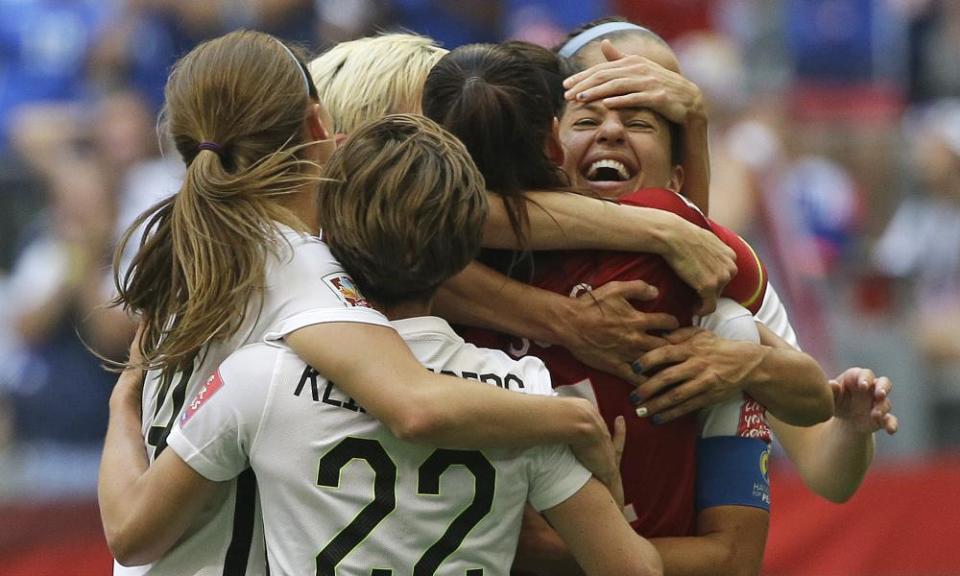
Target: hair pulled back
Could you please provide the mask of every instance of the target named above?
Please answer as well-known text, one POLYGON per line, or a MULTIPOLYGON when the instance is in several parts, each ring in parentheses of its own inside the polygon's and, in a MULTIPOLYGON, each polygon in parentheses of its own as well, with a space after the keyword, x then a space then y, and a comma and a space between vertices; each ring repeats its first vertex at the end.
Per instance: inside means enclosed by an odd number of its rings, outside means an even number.
POLYGON ((462 141, 485 179, 488 189, 503 196, 511 225, 522 246, 526 240, 529 222, 524 190, 564 188, 569 182, 561 170, 548 157, 544 148, 552 130, 555 106, 554 97, 545 77, 535 65, 516 50, 490 44, 475 44, 458 48, 441 58, 429 75, 424 88, 423 107, 424 114, 439 123, 462 141))
POLYGON ((122 237, 113 264, 118 293, 114 302, 141 316, 142 328, 140 344, 144 367, 172 370, 187 368, 208 341, 230 337, 243 322, 249 302, 263 289, 266 252, 278 248, 280 224, 304 230, 306 226, 278 200, 319 179, 314 164, 298 155, 308 143, 302 128, 309 100, 315 93, 301 60, 275 38, 260 32, 238 31, 201 44, 176 63, 165 88, 164 124, 186 165, 186 177, 179 192, 144 212, 122 237), (127 271, 121 275, 119 257, 137 229, 144 230, 136 256, 127 271))

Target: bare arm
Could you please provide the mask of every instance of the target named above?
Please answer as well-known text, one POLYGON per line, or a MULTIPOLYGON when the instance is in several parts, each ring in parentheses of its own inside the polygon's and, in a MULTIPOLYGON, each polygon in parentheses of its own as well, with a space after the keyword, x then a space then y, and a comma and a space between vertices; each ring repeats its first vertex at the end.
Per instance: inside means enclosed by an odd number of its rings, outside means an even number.
POLYGON ((213 499, 221 488, 218 483, 207 480, 192 469, 173 450, 166 450, 153 465, 149 465, 141 433, 141 392, 143 373, 140 369, 128 369, 121 376, 110 399, 110 416, 100 468, 98 499, 105 536, 112 555, 123 565, 138 565, 155 561, 173 546, 197 517, 204 505, 213 499))
POLYGON ((579 460, 597 476, 608 480, 619 475, 607 427, 593 406, 586 400, 519 394, 470 380, 458 380, 430 372, 420 365, 397 333, 390 328, 357 323, 326 323, 304 327, 287 336, 286 341, 298 355, 357 401, 401 439, 438 446, 471 449, 499 447, 524 447, 552 443, 570 444, 579 460))
POLYGON ((759 574, 769 525, 769 513, 761 509, 742 506, 717 506, 699 512, 697 520, 697 537, 657 538, 651 540, 663 558, 666 575, 671 576, 713 576, 719 574, 726 576, 751 576, 759 574))
MULTIPOLYGON (((653 538, 649 541, 659 552, 663 562, 664 574, 671 576, 755 575, 759 573, 769 524, 769 513, 761 509, 742 506, 719 506, 704 510, 697 517, 697 536, 653 538)), ((544 576, 579 576, 584 574, 566 543, 571 540, 564 538, 531 508, 524 513, 524 522, 514 568, 544 576)), ((549 522, 556 526, 552 518, 549 522)))
POLYGON ((662 366, 670 366, 653 376, 635 391, 637 403, 651 414, 659 414, 658 421, 668 421, 687 413, 717 403, 737 390, 747 392, 773 415, 797 425, 807 426, 829 419, 833 412, 833 399, 826 378, 816 361, 811 357, 790 347, 764 327, 758 324, 762 341, 773 346, 720 338, 710 332, 692 328, 682 329, 666 337, 672 344, 646 353, 639 361, 646 371, 662 366))
POLYGON ((769 419, 771 428, 799 472, 804 482, 812 491, 833 502, 842 503, 852 497, 864 478, 874 456, 874 431, 882 429, 893 435, 899 426, 897 418, 890 411, 892 406, 888 397, 893 385, 888 378, 878 378, 868 369, 850 368, 831 383, 836 397, 836 413, 829 421, 810 428, 800 428, 786 424, 774 418, 769 419))
POLYGON ((634 532, 624 519, 620 510, 607 490, 597 481, 591 480, 573 496, 557 506, 544 511, 544 515, 568 547, 573 558, 587 575, 659 575, 664 573, 663 564, 656 550, 651 543, 634 532))
MULTIPOLYGON (((536 250, 569 249, 603 249, 654 253, 662 256, 683 281, 695 289, 703 302, 702 314, 714 310, 717 296, 736 271, 735 253, 713 234, 668 211, 621 205, 572 193, 554 192, 528 192, 530 224, 529 248, 536 250)), ((519 243, 510 226, 502 200, 490 193, 490 211, 486 224, 483 246, 490 248, 519 248, 519 243)))

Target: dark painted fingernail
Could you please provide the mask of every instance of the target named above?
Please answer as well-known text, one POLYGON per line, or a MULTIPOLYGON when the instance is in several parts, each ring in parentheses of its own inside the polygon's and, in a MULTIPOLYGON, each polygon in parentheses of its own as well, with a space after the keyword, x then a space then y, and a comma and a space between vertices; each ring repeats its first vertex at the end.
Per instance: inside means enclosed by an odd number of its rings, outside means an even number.
POLYGON ((659 425, 663 423, 664 421, 663 416, 660 414, 656 414, 651 417, 651 421, 653 425, 659 425))
POLYGON ((636 391, 632 391, 629 395, 629 400, 632 405, 636 406, 642 403, 643 399, 641 395, 636 391))
POLYGON ((644 370, 645 369, 643 365, 638 361, 635 361, 631 363, 631 367, 634 373, 637 374, 641 374, 644 370))

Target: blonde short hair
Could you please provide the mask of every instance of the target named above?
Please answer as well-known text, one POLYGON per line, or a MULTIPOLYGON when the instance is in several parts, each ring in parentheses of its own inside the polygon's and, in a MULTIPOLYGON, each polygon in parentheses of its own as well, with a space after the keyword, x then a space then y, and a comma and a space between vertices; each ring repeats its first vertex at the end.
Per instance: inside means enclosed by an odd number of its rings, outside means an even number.
POLYGON ((325 241, 364 295, 380 305, 390 307, 401 303, 428 301, 439 285, 463 269, 477 254, 488 209, 483 178, 461 141, 424 116, 397 113, 364 125, 348 138, 327 163, 325 173, 330 178, 319 185, 318 209, 325 241))
POLYGON ((324 103, 333 118, 335 132, 349 134, 366 122, 394 113, 419 113, 421 109, 420 101, 426 77, 437 61, 448 52, 429 38, 409 33, 391 33, 341 43, 313 60, 308 67, 318 89, 320 101, 324 103))

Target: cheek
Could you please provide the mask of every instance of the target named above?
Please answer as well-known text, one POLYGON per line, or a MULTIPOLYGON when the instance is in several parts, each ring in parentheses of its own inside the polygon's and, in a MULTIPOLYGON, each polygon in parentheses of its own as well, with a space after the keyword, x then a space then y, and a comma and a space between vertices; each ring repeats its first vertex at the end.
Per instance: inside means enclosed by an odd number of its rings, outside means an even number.
POLYGON ((564 169, 569 171, 576 169, 583 157, 589 142, 589 137, 583 134, 570 131, 565 133, 561 128, 560 139, 560 143, 564 153, 564 169))

